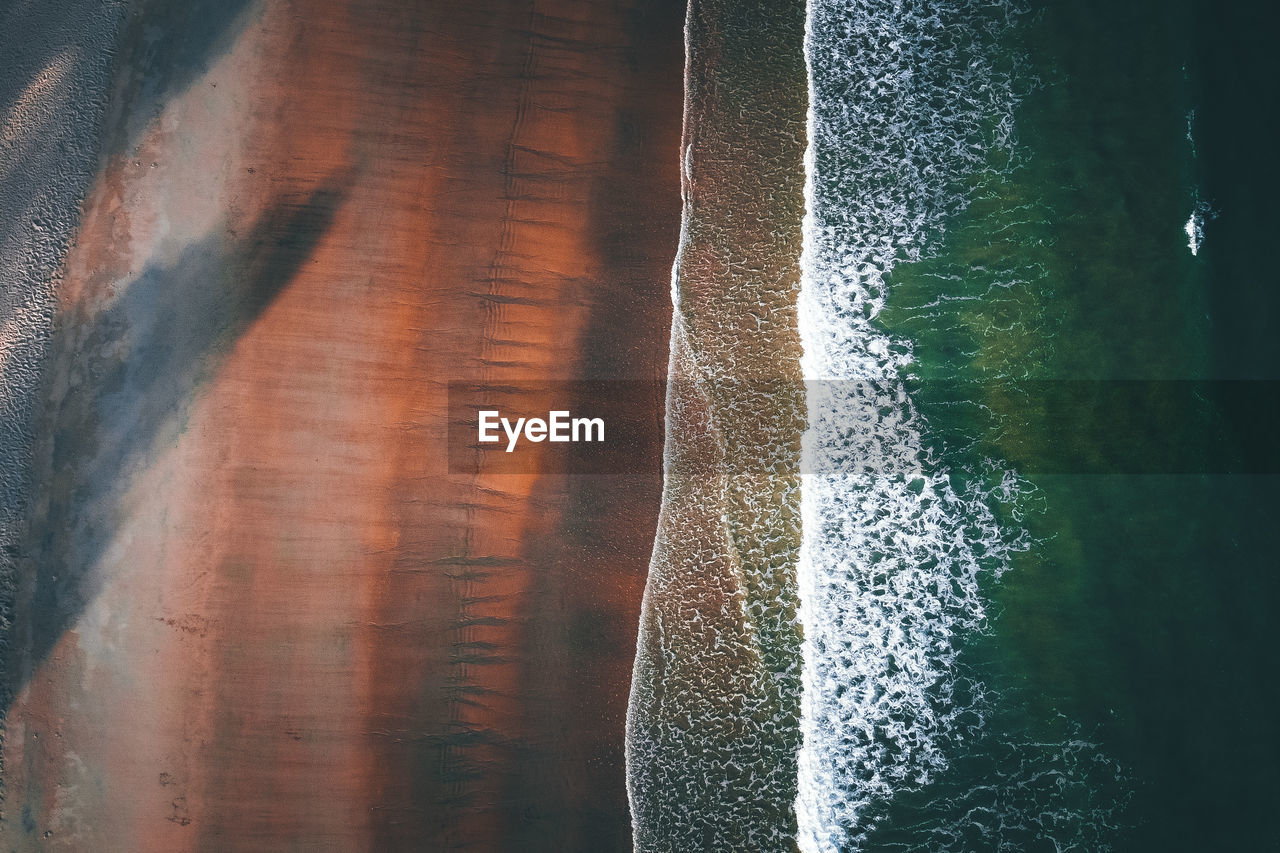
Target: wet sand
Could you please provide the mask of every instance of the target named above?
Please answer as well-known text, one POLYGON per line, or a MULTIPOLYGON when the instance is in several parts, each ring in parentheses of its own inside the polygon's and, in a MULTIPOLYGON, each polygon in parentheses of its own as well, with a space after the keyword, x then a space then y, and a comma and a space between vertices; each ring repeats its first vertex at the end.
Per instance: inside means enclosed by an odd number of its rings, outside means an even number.
POLYGON ((661 378, 666 368, 670 265, 678 233, 683 8, 676 3, 492 2, 461 5, 326 1, 256 7, 146 4, 127 26, 103 165, 66 266, 39 424, 31 530, 20 572, 9 676, 19 693, 6 714, 3 843, 18 850, 621 850, 631 844, 622 766, 623 722, 642 590, 661 488, 657 440, 636 474, 593 478, 450 473, 445 465, 448 381, 503 383, 577 377, 661 378))
POLYGON ((628 769, 637 850, 648 853, 724 850, 758 853, 799 850, 796 841, 797 758, 801 743, 801 638, 797 577, 800 543, 801 437, 807 427, 798 308, 803 240, 806 125, 805 6, 785 0, 697 0, 689 13, 684 137, 684 229, 675 272, 677 309, 673 324, 667 407, 666 480, 645 597, 629 712, 628 769))

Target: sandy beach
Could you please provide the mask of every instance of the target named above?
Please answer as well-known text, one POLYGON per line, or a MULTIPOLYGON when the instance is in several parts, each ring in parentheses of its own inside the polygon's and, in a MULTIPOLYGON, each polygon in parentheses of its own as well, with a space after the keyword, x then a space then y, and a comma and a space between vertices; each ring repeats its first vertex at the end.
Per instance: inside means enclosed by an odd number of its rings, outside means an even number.
POLYGON ((98 173, 66 263, 36 432, 29 536, 21 551, 8 674, 16 696, 5 716, 3 843, 13 850, 621 850, 631 843, 622 762, 624 719, 640 603, 662 486, 656 418, 649 464, 613 477, 502 475, 447 470, 448 381, 502 384, 576 378, 660 379, 666 371, 670 268, 678 236, 683 6, 677 3, 492 2, 434 7, 324 0, 308 4, 137 4, 125 26, 98 173))

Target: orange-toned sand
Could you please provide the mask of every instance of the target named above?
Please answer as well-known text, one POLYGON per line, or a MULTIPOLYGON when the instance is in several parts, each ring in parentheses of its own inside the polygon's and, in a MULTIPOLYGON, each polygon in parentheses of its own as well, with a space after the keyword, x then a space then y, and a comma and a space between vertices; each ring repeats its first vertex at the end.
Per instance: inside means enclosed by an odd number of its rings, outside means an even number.
POLYGON ((448 473, 445 456, 446 384, 598 376, 659 377, 666 367, 669 271, 677 235, 683 8, 676 3, 490 2, 447 4, 324 0, 271 3, 238 19, 219 52, 140 123, 150 10, 132 24, 105 164, 69 260, 36 470, 39 484, 13 672, 23 686, 5 721, 4 849, 100 851, 621 850, 630 844, 622 764, 623 723, 640 599, 660 494, 659 444, 636 474, 601 479, 448 473))

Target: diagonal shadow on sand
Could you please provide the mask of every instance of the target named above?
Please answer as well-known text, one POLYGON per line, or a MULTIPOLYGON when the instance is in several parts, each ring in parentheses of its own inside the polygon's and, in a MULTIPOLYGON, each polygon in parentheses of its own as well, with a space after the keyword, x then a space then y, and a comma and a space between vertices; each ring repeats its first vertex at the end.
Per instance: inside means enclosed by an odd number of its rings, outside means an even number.
POLYGON ((258 4, 250 0, 144 0, 139 14, 132 17, 125 31, 115 102, 121 109, 110 119, 117 143, 131 149, 143 139, 148 127, 167 105, 204 77, 217 60, 229 51, 241 33, 253 21, 258 4))
MULTIPOLYGON (((0 225, 0 268, 9 273, 0 292, 0 322, 23 326, 4 370, 0 430, 0 659, 0 704, 6 706, 25 682, 12 676, 48 651, 48 636, 35 658, 19 650, 37 651, 31 624, 44 620, 22 612, 32 592, 32 538, 21 533, 23 517, 47 516, 53 492, 52 472, 32 470, 33 455, 48 452, 37 447, 41 377, 53 374, 49 324, 54 313, 54 293, 68 246, 79 223, 81 202, 94 174, 110 156, 132 151, 165 105, 197 83, 254 20, 261 4, 252 0, 15 0, 0 3, 0 195, 0 207, 9 215, 0 225)), ((194 247, 171 272, 182 276, 226 250, 222 242, 210 240, 202 247, 194 247)), ((137 282, 140 291, 167 277, 165 270, 150 270, 137 282)), ((100 337, 109 338, 109 323, 121 324, 129 312, 101 318, 100 337)), ((61 454, 69 453, 66 435, 56 444, 61 454)), ((46 530, 40 545, 61 539, 46 530)), ((253 311, 252 297, 234 310, 253 311)), ((226 331, 236 324, 228 316, 222 318, 226 331)), ((229 251, 251 253, 247 243, 229 251)), ((124 374, 98 366, 120 379, 124 374)), ((117 453, 130 442, 117 442, 117 453)))
POLYGON ((40 430, 46 442, 37 448, 36 483, 28 535, 20 554, 18 602, 7 673, 12 695, 20 691, 66 629, 72 625, 106 580, 97 573, 98 563, 122 524, 120 501, 133 475, 154 451, 178 439, 190 404, 217 371, 237 340, 284 290, 330 228, 355 182, 350 171, 330 176, 307 195, 279 197, 242 237, 229 243, 218 233, 186 248, 172 266, 148 267, 103 311, 86 319, 69 320, 55 335, 53 360, 47 382, 51 390, 40 430))

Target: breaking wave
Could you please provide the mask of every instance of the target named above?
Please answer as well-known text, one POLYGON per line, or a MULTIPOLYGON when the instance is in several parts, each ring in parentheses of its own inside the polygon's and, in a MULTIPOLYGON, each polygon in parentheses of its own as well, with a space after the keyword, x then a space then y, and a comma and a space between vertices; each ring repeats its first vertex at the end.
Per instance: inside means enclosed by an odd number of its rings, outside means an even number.
POLYGON ((803 534, 798 575, 804 638, 803 714, 797 810, 801 847, 809 853, 855 849, 874 827, 874 815, 895 793, 925 785, 948 765, 947 743, 960 725, 980 725, 982 686, 954 674, 963 634, 983 628, 988 616, 982 578, 1003 572, 1013 552, 1026 547, 1025 534, 1002 523, 992 503, 1016 497, 1017 477, 994 472, 995 491, 978 485, 984 477, 956 477, 927 450, 922 421, 901 378, 912 362, 911 342, 889 337, 874 321, 885 304, 886 278, 896 264, 928 258, 950 217, 966 207, 965 179, 1009 163, 1016 103, 1016 59, 1002 45, 1019 12, 1008 1, 985 4, 920 0, 810 0, 806 44, 810 91, 807 205, 800 314, 809 423, 804 443, 803 534))

